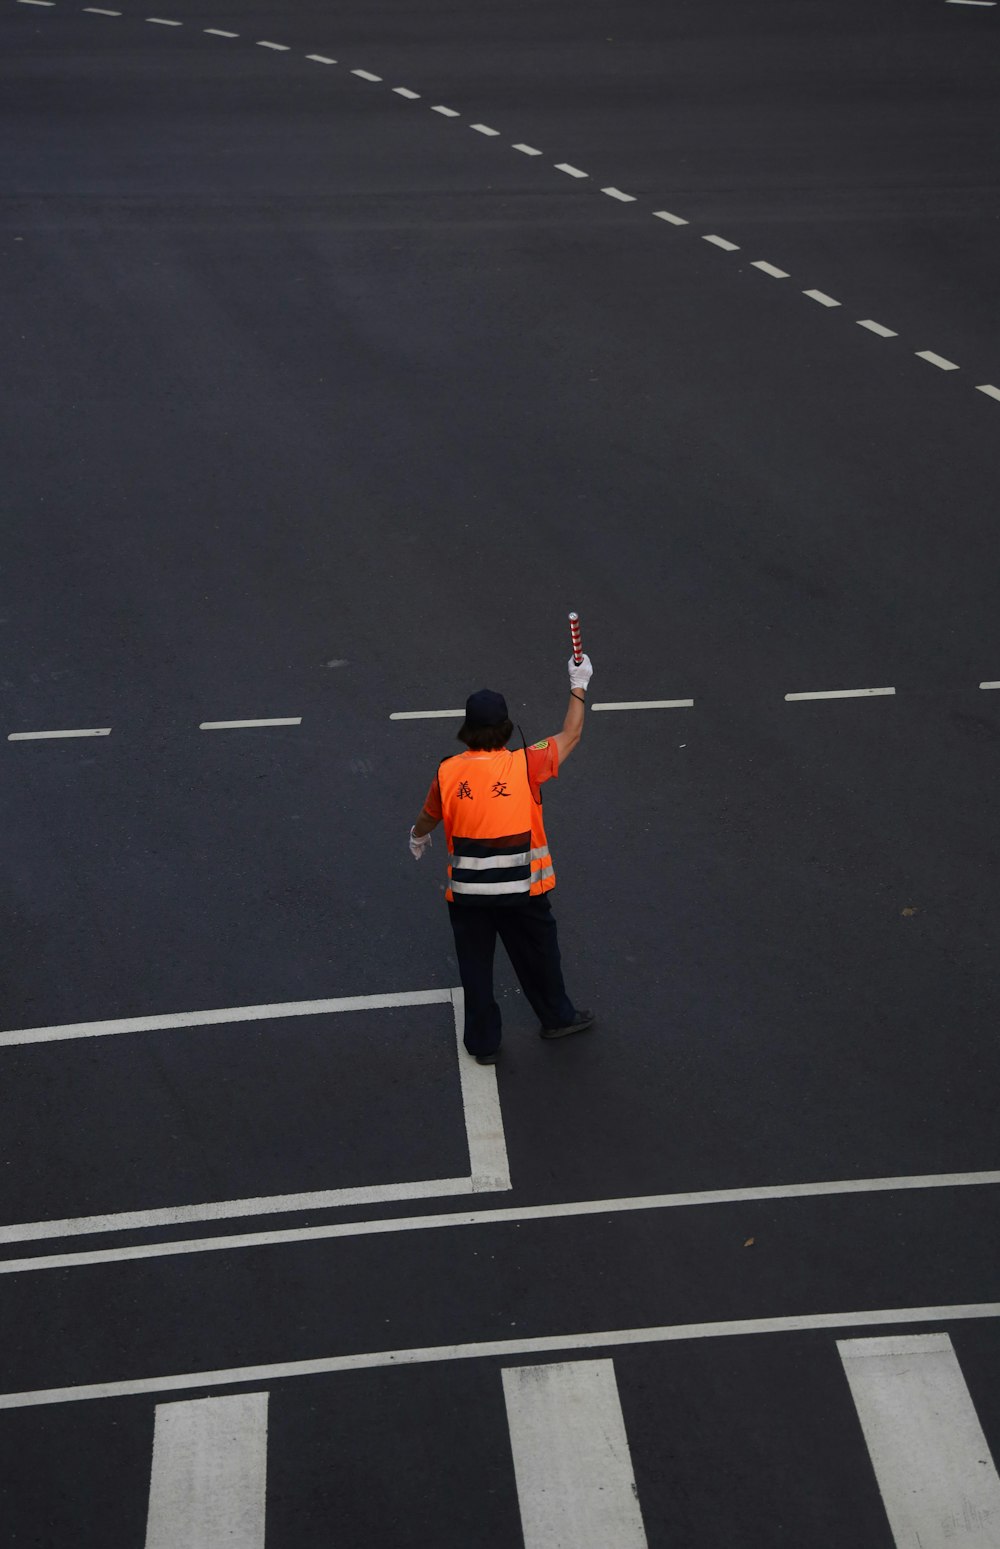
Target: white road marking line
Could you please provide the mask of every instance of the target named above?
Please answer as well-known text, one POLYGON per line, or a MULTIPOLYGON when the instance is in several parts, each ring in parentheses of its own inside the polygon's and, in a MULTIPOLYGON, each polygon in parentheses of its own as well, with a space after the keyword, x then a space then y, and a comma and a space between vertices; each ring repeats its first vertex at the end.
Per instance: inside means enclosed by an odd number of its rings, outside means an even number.
POLYGON ((687 220, 679 216, 665 210, 661 210, 652 212, 655 217, 676 226, 685 226, 689 224, 687 220))
POLYGON ((899 1549, 945 1549, 958 1538, 974 1538, 985 1545, 1000 1546, 1000 1479, 948 1333, 838 1340, 838 1348, 867 1445, 894 1540, 899 1549))
POLYGON ((765 261, 760 260, 752 262, 751 266, 772 277, 777 279, 788 278, 788 273, 765 261))
POLYGON ((915 352, 918 357, 936 366, 940 369, 947 371, 957 370, 961 368, 955 363, 929 350, 915 352))
POLYGON ((264 1549, 265 1533, 268 1393, 250 1393, 161 1404, 156 1406, 145 1549, 214 1549, 223 1542, 232 1549, 264 1549))
POLYGON ((736 251, 740 250, 737 245, 715 234, 702 235, 702 240, 714 245, 727 252, 736 251))
POLYGON ((104 737, 110 735, 112 728, 92 728, 31 732, 20 732, 8 734, 7 740, 11 742, 21 741, 72 738, 104 737))
POLYGON ((98 7, 83 7, 85 13, 117 17, 122 15, 122 12, 98 7))
POLYGON ((18 3, 33 5, 49 8, 54 6, 56 0, 18 0, 18 3))
POLYGON ((543 155, 542 151, 524 143, 516 143, 511 147, 527 156, 534 156, 543 155))
POLYGON ((436 710, 420 712, 395 712, 390 714, 389 719, 394 721, 447 718, 463 720, 465 713, 463 709, 454 709, 452 710, 436 710))
POLYGON ((857 320, 857 325, 862 327, 882 338, 893 338, 899 336, 896 332, 870 319, 864 320, 857 320))
POLYGON ((473 130, 489 137, 498 137, 500 132, 484 124, 479 123, 468 126, 473 130))
POLYGON ((1000 389, 991 384, 982 384, 977 386, 977 390, 999 401, 1000 401, 1000 389))
POLYGON ((979 688, 982 690, 989 690, 1000 689, 1000 680, 996 681, 984 681, 979 684, 979 688))
MULTIPOLYGON (((995 1172, 849 1180, 707 1191, 633 1198, 562 1202, 557 1204, 493 1208, 353 1222, 338 1222, 312 1227, 270 1229, 244 1233, 137 1244, 126 1247, 81 1250, 20 1259, 0 1259, 0 1275, 82 1267, 144 1259, 241 1250, 409 1231, 427 1231, 557 1220, 594 1215, 610 1216, 642 1211, 764 1201, 788 1201, 876 1192, 907 1192, 938 1188, 1000 1186, 1000 1171, 995 1172)), ((436 1193, 469 1193, 471 1179, 450 1180, 460 1187, 436 1193)), ((26 1240, 25 1236, 10 1237, 10 1228, 0 1228, 0 1240, 26 1240)))
POLYGON ((1000 1302, 989 1302, 780 1316, 625 1329, 357 1353, 274 1363, 0 1394, 0 1410, 4 1410, 241 1384, 256 1384, 288 1378, 463 1360, 553 1353, 705 1339, 871 1327, 1000 1318, 1000 1302))
POLYGON ((405 87, 397 87, 392 89, 394 93, 400 95, 408 100, 419 100, 421 95, 405 87))
POLYGON ((145 18, 148 23, 169 26, 174 26, 179 27, 184 24, 179 20, 156 17, 149 17, 145 18))
POLYGON ((557 169, 572 177, 580 179, 586 178, 590 175, 570 164, 564 163, 555 164, 556 171, 557 169))
POLYGON ((502 1381, 525 1549, 609 1549, 648 1549, 612 1359, 607 1358, 503 1368, 502 1381))
POLYGON ((609 186, 601 189, 602 193, 621 202, 636 202, 636 197, 624 192, 613 186, 609 186))
POLYGON ((841 307, 841 303, 820 290, 810 289, 802 292, 805 296, 828 308, 841 307))
POLYGON ((835 699, 880 696, 895 696, 895 687, 879 687, 833 691, 818 691, 791 693, 784 696, 786 702, 806 700, 835 699))
POLYGON ((238 33, 221 29, 208 27, 203 29, 204 33, 225 38, 234 39, 239 37, 238 33))
POLYGON ((274 42, 266 40, 257 40, 256 45, 262 47, 275 51, 290 51, 290 46, 284 45, 274 42))
POLYGON ((372 83, 380 83, 383 78, 377 75, 362 69, 351 69, 351 74, 372 83))
POLYGON ((311 53, 304 56, 309 60, 326 65, 335 65, 339 62, 332 57, 319 55, 318 53, 311 53))
POLYGON ((431 110, 444 116, 451 118, 456 118, 460 116, 458 112, 446 106, 438 104, 431 107, 431 110))
POLYGON ((274 726, 284 726, 301 725, 303 717, 279 717, 268 718, 222 721, 210 721, 199 723, 199 730, 247 729, 274 726))
POLYGON ((693 707, 694 699, 674 699, 668 700, 593 703, 590 707, 592 711, 621 711, 665 709, 693 707))
POLYGON ((340 997, 139 1016, 14 1030, 0 1032, 0 1047, 108 1036, 199 1026, 207 1026, 364 1010, 452 1003, 452 992, 449 988, 419 991, 340 997))
POLYGON ((996 6, 997 0, 946 0, 946 3, 957 4, 962 4, 970 6, 989 7, 996 6))
POLYGON ((466 1053, 463 1042, 464 1008, 464 992, 458 988, 451 991, 465 1122, 470 1154, 470 1174, 473 1181, 473 1193, 507 1191, 512 1187, 495 1066, 481 1066, 466 1053))

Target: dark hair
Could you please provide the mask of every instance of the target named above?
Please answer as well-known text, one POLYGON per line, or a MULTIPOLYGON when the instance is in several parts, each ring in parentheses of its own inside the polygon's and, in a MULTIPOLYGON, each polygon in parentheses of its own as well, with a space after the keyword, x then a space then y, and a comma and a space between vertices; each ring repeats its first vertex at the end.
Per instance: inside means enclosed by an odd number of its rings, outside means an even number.
POLYGON ((498 725, 468 729, 463 725, 458 734, 459 739, 472 751, 495 751, 504 748, 513 734, 513 722, 508 718, 498 725))

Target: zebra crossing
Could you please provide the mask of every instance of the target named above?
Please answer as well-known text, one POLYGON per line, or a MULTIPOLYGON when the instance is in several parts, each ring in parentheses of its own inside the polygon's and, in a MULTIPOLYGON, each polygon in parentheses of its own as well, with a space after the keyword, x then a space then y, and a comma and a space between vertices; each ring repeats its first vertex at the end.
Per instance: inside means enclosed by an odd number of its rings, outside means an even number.
MULTIPOLYGON (((1000 1547, 1000 1481, 965 1371, 948 1331, 837 1338, 830 1334, 794 1353, 802 1372, 802 1415, 763 1435, 762 1416, 771 1412, 768 1379, 770 1357, 746 1359, 748 1341, 733 1359, 729 1405, 704 1388, 708 1367, 684 1366, 675 1350, 516 1364, 476 1362, 450 1390, 465 1401, 449 1413, 433 1370, 328 1375, 225 1394, 149 1396, 0 1414, 0 1434, 8 1457, 31 1450, 17 1426, 34 1422, 34 1445, 45 1446, 46 1418, 61 1440, 58 1473, 69 1508, 88 1518, 104 1543, 125 1542, 100 1518, 101 1491, 131 1500, 130 1539, 148 1549, 299 1549, 295 1524, 322 1502, 322 1519, 313 1525, 330 1542, 468 1544, 469 1523, 482 1520, 476 1541, 525 1549, 662 1549, 679 1541, 708 1547, 744 1542, 739 1523, 727 1518, 732 1482, 763 1475, 757 1502, 744 1502, 748 1517, 782 1505, 783 1521, 773 1521, 765 1541, 781 1544, 804 1541, 810 1505, 822 1521, 825 1445, 850 1434, 852 1476, 841 1530, 870 1549, 953 1549, 967 1540, 979 1549, 1000 1547), (113 1430, 128 1440, 131 1478, 93 1459, 74 1475, 72 1463, 87 1431, 103 1459, 113 1430), (711 1477, 718 1519, 691 1495, 692 1463, 711 1477), (452 1443, 465 1430, 465 1455, 457 1466, 452 1443), (785 1488, 790 1467, 798 1483, 793 1499, 785 1488), (809 1433, 785 1456, 797 1429, 809 1433)), ((2 1542, 60 1541, 49 1533, 50 1522, 28 1523, 12 1472, 4 1498, 2 1542)), ((828 1522, 827 1543, 843 1541, 828 1522)))

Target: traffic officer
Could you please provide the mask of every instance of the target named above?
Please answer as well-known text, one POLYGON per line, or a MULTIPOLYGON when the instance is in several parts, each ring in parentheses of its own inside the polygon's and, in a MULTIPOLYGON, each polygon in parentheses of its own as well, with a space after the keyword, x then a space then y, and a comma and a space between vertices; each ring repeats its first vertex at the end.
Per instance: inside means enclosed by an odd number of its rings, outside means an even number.
POLYGON ((540 1019, 540 1036, 551 1040, 591 1028, 594 1013, 575 1008, 564 987, 556 927, 548 896, 556 882, 542 817, 542 784, 558 775, 560 765, 579 744, 584 722, 586 692, 593 670, 586 654, 579 663, 569 659, 570 699, 562 731, 529 747, 509 750, 513 727, 503 695, 485 688, 468 697, 465 719, 457 735, 467 750, 442 762, 409 838, 410 851, 418 861, 431 843, 431 832, 443 818, 449 858, 447 898, 465 1001, 464 1045, 480 1064, 495 1064, 501 1040, 501 1014, 494 996, 493 963, 498 933, 529 1002, 540 1019))

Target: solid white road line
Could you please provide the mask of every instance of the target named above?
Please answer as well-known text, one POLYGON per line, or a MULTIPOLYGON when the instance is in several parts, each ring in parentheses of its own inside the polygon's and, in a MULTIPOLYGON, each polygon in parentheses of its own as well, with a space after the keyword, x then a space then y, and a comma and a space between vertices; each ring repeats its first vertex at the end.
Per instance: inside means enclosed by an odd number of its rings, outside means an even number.
MULTIPOLYGON (((495 1208, 353 1222, 336 1222, 314 1227, 288 1228, 53 1254, 20 1259, 0 1260, 0 1275, 126 1262, 139 1259, 180 1256, 402 1232, 440 1230, 558 1220, 593 1215, 610 1216, 640 1211, 765 1201, 786 1201, 877 1192, 907 1192, 938 1188, 1000 1186, 1000 1171, 988 1173, 949 1174, 767 1186, 619 1199, 593 1200, 544 1205, 495 1208)), ((466 1186, 448 1192, 468 1192, 473 1180, 454 1180, 466 1186)))
POLYGON ((899 336, 896 332, 870 319, 864 320, 857 320, 857 325, 860 326, 882 338, 894 338, 899 336))
POLYGON ((500 132, 484 124, 479 123, 468 126, 473 130, 480 133, 485 136, 490 137, 498 137, 500 132))
POLYGON ((788 278, 788 273, 765 261, 753 261, 751 266, 772 277, 777 279, 788 278))
POLYGON ((452 1003, 452 989, 446 988, 417 991, 318 999, 280 1003, 273 1003, 198 1011, 149 1015, 6 1031, 0 1032, 0 1047, 189 1027, 215 1025, 364 1010, 452 1003))
POLYGON ((534 156, 543 155, 542 151, 524 143, 515 143, 512 148, 528 156, 534 156))
POLYGON ((459 112, 441 104, 431 106, 430 110, 450 118, 456 118, 460 116, 459 112))
POLYGON ((380 83, 383 78, 377 75, 362 69, 352 69, 350 73, 355 76, 373 83, 380 83))
POLYGON ((895 696, 895 687, 879 687, 834 691, 818 691, 791 693, 784 696, 787 702, 807 700, 818 700, 881 696, 895 696))
POLYGON ((207 721, 199 724, 199 730, 245 729, 275 726, 296 726, 302 724, 302 717, 279 717, 277 718, 266 718, 220 721, 207 721))
POLYGON ((268 1393, 258 1392, 156 1405, 145 1549, 216 1549, 224 1543, 228 1549, 264 1549, 266 1488, 268 1393))
POLYGON ((952 362, 930 350, 915 352, 918 357, 936 366, 940 369, 947 371, 956 370, 960 369, 956 363, 952 362))
POLYGON ((574 178, 580 179, 589 178, 588 174, 572 165, 567 163, 554 164, 555 168, 574 178))
POLYGON ((609 186, 601 189, 602 193, 612 198, 621 202, 636 202, 636 197, 626 193, 613 186, 609 186))
POLYGON ((232 39, 238 38, 239 34, 235 32, 209 27, 202 30, 207 34, 232 39))
POLYGON ((266 1485, 268 1393, 259 1392, 162 1404, 156 1406, 145 1549, 216 1549, 224 1543, 228 1549, 264 1549, 266 1485))
POLYGON ((665 210, 661 210, 652 212, 655 217, 676 226, 685 226, 689 224, 687 220, 679 216, 665 210))
POLYGON ((465 1125, 470 1155, 470 1170, 473 1192, 488 1192, 507 1191, 512 1187, 495 1066, 481 1066, 465 1052, 463 1041, 464 995, 461 987, 451 990, 465 1125))
POLYGON ((621 711, 665 709, 693 707, 694 699, 674 699, 672 700, 638 701, 628 702, 609 702, 595 703, 590 706, 592 711, 621 711))
MULTIPOLYGON (((18 741, 97 737, 110 736, 112 728, 88 728, 53 731, 8 733, 7 740, 13 742, 18 741)), ((110 14, 122 14, 120 13, 106 13, 110 14)))
POLYGON ((975 389, 999 401, 1000 401, 1000 389, 991 384, 981 384, 975 389))
POLYGON ((979 686, 981 690, 987 690, 1000 689, 1000 680, 996 681, 985 681, 980 683, 979 686))
POLYGON ((612 1359, 599 1359, 504 1368, 502 1380, 525 1549, 609 1549, 648 1549, 612 1359))
POLYGON ((804 295, 822 305, 829 308, 839 307, 841 303, 823 292, 815 289, 810 289, 803 292, 804 295))
POLYGON ((451 709, 449 710, 438 710, 419 712, 395 712, 390 714, 389 719, 398 721, 407 720, 450 718, 464 719, 464 709, 451 709))
POLYGON ((420 94, 404 87, 392 88, 393 92, 409 100, 420 100, 420 94))
POLYGON ((958 1538, 973 1540, 984 1549, 1000 1549, 1000 1480, 949 1336, 945 1332, 926 1335, 840 1340, 838 1346, 897 1549, 949 1549, 958 1538))
POLYGON ((240 1367, 0 1394, 0 1410, 4 1410, 241 1384, 256 1384, 288 1378, 462 1360, 531 1355, 718 1338, 986 1319, 1000 1318, 1000 1302, 991 1302, 793 1315, 637 1328, 358 1353, 240 1367))
POLYGON ((260 46, 275 51, 290 51, 290 46, 266 40, 257 40, 256 46, 260 46))
POLYGON ((702 235, 703 240, 725 251, 740 251, 739 246, 715 234, 702 235))

